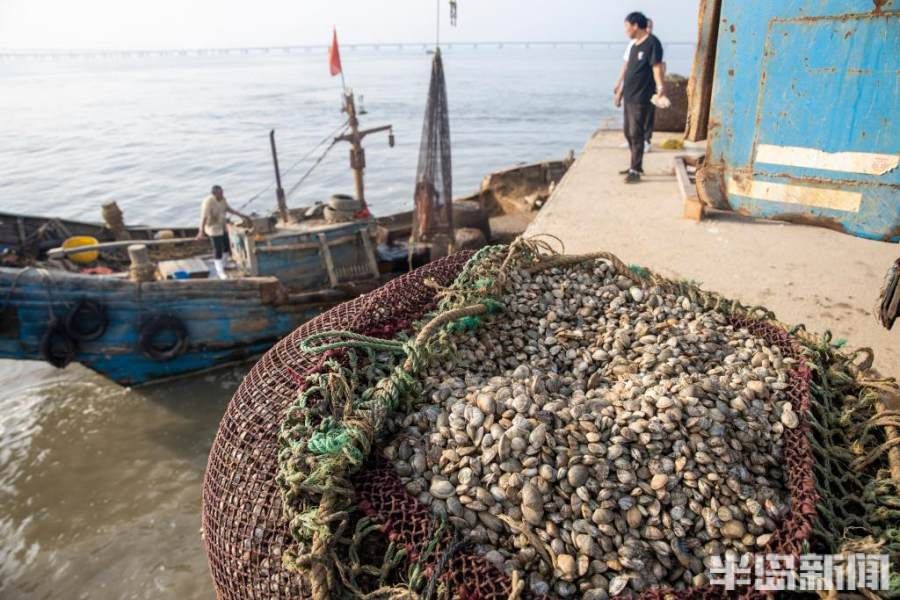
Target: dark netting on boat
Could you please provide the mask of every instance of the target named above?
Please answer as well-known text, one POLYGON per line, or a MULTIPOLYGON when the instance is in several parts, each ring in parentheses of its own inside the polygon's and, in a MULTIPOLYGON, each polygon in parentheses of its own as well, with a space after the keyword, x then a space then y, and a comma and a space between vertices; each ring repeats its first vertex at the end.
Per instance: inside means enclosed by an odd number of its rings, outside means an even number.
MULTIPOLYGON (((276 345, 249 373, 226 410, 210 455, 203 492, 203 528, 205 544, 219 599, 271 598, 448 598, 498 600, 529 597, 524 580, 506 575, 464 543, 464 536, 409 494, 390 465, 374 460, 372 451, 386 411, 405 411, 415 399, 417 368, 454 327, 482 327, 481 315, 498 310, 487 290, 513 265, 513 249, 493 247, 474 255, 456 254, 397 279, 376 291, 339 306, 304 325, 276 345), (336 400, 352 397, 344 409, 336 400), (364 390, 348 396, 348 387, 364 390)), ((568 258, 532 253, 517 268, 541 269, 575 265, 588 260, 606 260, 621 276, 686 297, 702 309, 727 314, 733 326, 746 329, 796 360, 787 379, 787 391, 800 425, 784 432, 784 476, 791 507, 766 545, 765 552, 796 557, 805 553, 867 552, 899 556, 900 544, 895 513, 900 503, 896 411, 885 410, 884 401, 898 398, 895 382, 876 378, 868 369, 872 360, 858 362, 829 339, 809 334, 802 327, 789 329, 763 309, 746 307, 688 283, 665 279, 643 269, 628 267, 610 253, 568 258)), ((684 590, 649 589, 640 594, 644 599, 725 597, 722 587, 708 586, 684 590)), ((764 594, 742 586, 730 596, 761 599, 764 594)))
POLYGON ((452 179, 450 133, 447 92, 440 49, 435 49, 420 148, 414 193, 414 211, 413 236, 415 240, 428 240, 439 234, 448 236, 452 234, 452 179))

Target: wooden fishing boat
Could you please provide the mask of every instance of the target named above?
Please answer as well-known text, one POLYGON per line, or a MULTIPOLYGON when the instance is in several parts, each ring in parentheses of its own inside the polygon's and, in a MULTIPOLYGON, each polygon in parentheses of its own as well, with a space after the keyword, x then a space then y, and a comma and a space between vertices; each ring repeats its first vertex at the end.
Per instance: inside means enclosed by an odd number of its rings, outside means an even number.
POLYGON ((361 143, 366 134, 390 130, 390 125, 360 131, 352 92, 345 93, 346 132, 334 139, 351 143, 357 196, 332 198, 331 204, 288 210, 281 183, 274 134, 270 135, 276 178, 277 212, 227 228, 232 262, 223 278, 210 265, 209 241, 195 240, 196 229, 162 230, 144 227, 126 227, 117 206, 103 206, 104 224, 6 214, 0 215, 0 358, 44 360, 60 368, 76 361, 124 385, 140 385, 237 362, 257 356, 303 321, 333 305, 376 287, 392 276, 396 264, 378 259, 374 239, 375 224, 365 205, 363 190, 364 154, 361 143), (65 249, 74 236, 89 236, 87 246, 65 249))
MULTIPOLYGON (((388 275, 382 275, 372 242, 370 219, 330 224, 316 218, 305 222, 282 223, 263 234, 241 226, 228 227, 235 263, 226 279, 211 278, 205 255, 187 252, 188 256, 155 262, 153 280, 135 280, 132 270, 93 266, 79 269, 66 259, 39 260, 28 266, 0 266, 0 358, 44 360, 62 368, 74 360, 124 385, 138 385, 234 363, 259 355, 296 326, 334 304, 378 286, 388 275)), ((101 226, 64 221, 66 232, 95 233, 100 240, 108 236, 101 226)), ((20 248, 4 237, 1 243, 7 248, 20 248)), ((39 220, 31 217, 24 222, 36 225, 39 220)), ((136 238, 132 248, 143 239, 136 238)))
MULTIPOLYGON (((116 240, 116 235, 106 223, 98 222, 88 222, 19 214, 0 211, 0 265, 9 266, 27 265, 37 260, 45 260, 48 251, 59 246, 67 239, 74 236, 90 236, 101 242, 110 242, 116 240)), ((127 237, 135 241, 150 240, 160 236, 161 231, 169 232, 175 237, 186 238, 195 237, 197 228, 155 228, 139 225, 124 228, 127 237)), ((206 248, 209 244, 203 241, 202 248, 206 248)))
MULTIPOLYGON (((75 361, 123 385, 142 385, 247 360, 259 355, 301 323, 336 304, 381 285, 387 279, 442 254, 448 248, 428 243, 409 244, 412 212, 377 220, 368 213, 363 188, 364 153, 361 142, 366 135, 390 130, 390 125, 360 130, 352 91, 343 95, 348 130, 333 142, 350 142, 356 196, 334 196, 329 202, 288 209, 282 185, 273 132, 270 136, 276 181, 277 211, 227 228, 232 263, 222 280, 210 266, 209 241, 195 240, 196 228, 161 229, 142 226, 126 227, 117 206, 103 206, 104 224, 0 213, 0 358, 43 360, 61 368, 75 361), (74 236, 91 236, 97 243, 72 249, 60 247, 74 236), (86 252, 98 253, 83 265, 86 252)), ((521 166, 487 177, 477 195, 456 202, 453 212, 459 248, 473 248, 492 239, 489 217, 520 212, 521 229, 570 164, 568 160, 521 166), (511 198, 518 195, 525 199, 518 204, 511 198)))
MULTIPOLYGON (((141 385, 249 360, 265 352, 273 343, 319 312, 371 289, 408 268, 411 212, 330 224, 306 207, 290 209, 287 223, 275 215, 254 220, 253 227, 233 224, 227 229, 233 263, 226 279, 216 279, 206 263, 211 256, 208 241, 156 246, 149 245, 166 230, 141 226, 125 228, 131 241, 114 245, 115 234, 104 224, 0 213, 0 336, 0 358, 46 361, 61 367, 75 361, 123 385, 141 385), (100 259, 89 266, 80 266, 67 259, 50 257, 66 238, 76 235, 89 235, 101 242, 100 259), (146 243, 156 270, 152 281, 133 280, 126 245, 146 243)), ((502 220, 512 219, 514 231, 523 228, 569 164, 564 160, 522 165, 489 175, 477 194, 454 202, 454 216, 460 231, 481 231, 485 242, 516 234, 502 220)), ((413 249, 413 267, 431 259, 426 245, 413 249)), ((170 231, 179 239, 193 238, 197 229, 183 228, 170 231)))

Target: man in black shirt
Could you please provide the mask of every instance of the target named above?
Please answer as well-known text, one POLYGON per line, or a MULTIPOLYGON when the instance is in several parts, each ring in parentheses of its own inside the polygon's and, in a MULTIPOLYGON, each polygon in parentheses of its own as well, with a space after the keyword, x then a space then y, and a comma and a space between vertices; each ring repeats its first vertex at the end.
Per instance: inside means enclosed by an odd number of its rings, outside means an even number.
POLYGON ((648 18, 640 12, 633 12, 625 17, 625 33, 633 41, 630 48, 621 91, 621 99, 624 104, 624 133, 629 143, 631 154, 631 163, 629 169, 620 172, 626 174, 625 183, 638 182, 643 171, 644 140, 647 132, 652 126, 653 113, 651 99, 654 94, 664 96, 665 92, 663 82, 663 50, 660 41, 647 30, 648 18))

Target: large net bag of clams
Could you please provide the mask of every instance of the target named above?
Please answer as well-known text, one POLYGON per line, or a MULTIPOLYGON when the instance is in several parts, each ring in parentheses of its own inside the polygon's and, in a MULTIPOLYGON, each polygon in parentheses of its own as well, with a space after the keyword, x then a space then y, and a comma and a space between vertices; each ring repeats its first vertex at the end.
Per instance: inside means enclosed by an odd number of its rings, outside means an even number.
MULTIPOLYGON (((871 351, 846 352, 839 341, 782 324, 766 309, 741 305, 690 283, 668 280, 607 254, 561 256, 539 241, 519 239, 510 246, 491 246, 472 255, 455 253, 311 320, 279 343, 254 367, 229 404, 210 454, 203 495, 203 534, 218 598, 390 598, 488 600, 524 598, 721 598, 728 594, 710 582, 710 567, 728 555, 875 553, 898 557, 900 511, 897 385, 871 371, 871 351)), ((744 585, 730 595, 753 598, 762 594, 744 585)))

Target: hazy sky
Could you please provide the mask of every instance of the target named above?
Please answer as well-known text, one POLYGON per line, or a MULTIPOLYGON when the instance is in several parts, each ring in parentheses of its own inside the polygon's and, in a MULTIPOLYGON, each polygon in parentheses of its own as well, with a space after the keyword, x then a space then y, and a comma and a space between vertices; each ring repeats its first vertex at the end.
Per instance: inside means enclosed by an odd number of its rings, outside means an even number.
MULTIPOLYGON (((430 0, 13 0, 0 0, 0 48, 169 48, 307 44, 327 43, 334 23, 343 42, 433 41, 437 2, 430 0)), ((641 10, 654 19, 658 36, 664 41, 695 41, 697 0, 643 0, 637 4, 616 0, 459 0, 459 27, 448 27, 448 0, 440 0, 443 41, 574 40, 620 40, 624 15, 633 10, 641 10)))

